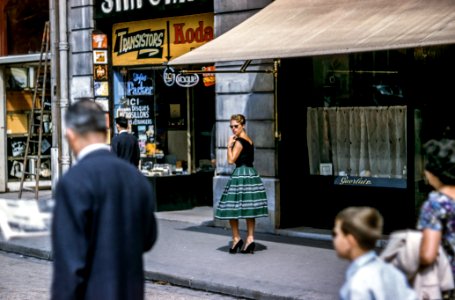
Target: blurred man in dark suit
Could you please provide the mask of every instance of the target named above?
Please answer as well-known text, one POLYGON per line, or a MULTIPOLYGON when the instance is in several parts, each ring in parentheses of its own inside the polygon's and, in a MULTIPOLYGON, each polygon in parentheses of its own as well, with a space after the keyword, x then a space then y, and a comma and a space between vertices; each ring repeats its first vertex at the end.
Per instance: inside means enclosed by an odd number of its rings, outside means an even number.
POLYGON ((128 120, 124 117, 117 117, 115 120, 118 134, 114 136, 112 140, 111 147, 112 151, 119 157, 124 159, 137 167, 139 166, 140 154, 138 139, 132 134, 128 133, 128 120))
POLYGON ((93 100, 80 100, 69 107, 65 116, 66 126, 66 138, 77 160, 69 170, 60 178, 56 188, 52 230, 53 276, 51 291, 52 299, 58 300, 71 299, 143 299, 144 295, 143 260, 143 253, 151 249, 157 238, 157 226, 154 213, 155 207, 154 193, 150 184, 137 168, 117 157, 110 150, 106 143, 106 124, 105 113, 93 100))

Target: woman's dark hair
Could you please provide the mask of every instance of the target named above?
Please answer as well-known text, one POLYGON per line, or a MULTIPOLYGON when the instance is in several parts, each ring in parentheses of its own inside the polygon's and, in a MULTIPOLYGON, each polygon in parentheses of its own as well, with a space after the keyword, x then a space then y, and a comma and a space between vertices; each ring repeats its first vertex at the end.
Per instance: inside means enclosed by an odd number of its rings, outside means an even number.
POLYGON ((67 128, 71 128, 76 132, 80 134, 85 134, 91 132, 101 132, 106 133, 107 127, 106 118, 106 114, 99 105, 92 100, 84 98, 80 100, 69 106, 67 111, 65 115, 65 123, 67 128))
POLYGON ((424 144, 425 157, 426 161, 425 165, 425 169, 437 177, 443 184, 450 185, 455 185, 455 140, 450 139, 446 139, 436 140, 432 139, 424 144))

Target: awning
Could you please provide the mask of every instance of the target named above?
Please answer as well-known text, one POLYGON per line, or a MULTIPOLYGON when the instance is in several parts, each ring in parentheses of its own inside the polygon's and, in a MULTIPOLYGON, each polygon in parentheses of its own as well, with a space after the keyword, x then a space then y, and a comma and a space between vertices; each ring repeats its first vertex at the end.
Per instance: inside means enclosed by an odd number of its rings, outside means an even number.
POLYGON ((1 56, 0 59, 0 65, 7 64, 29 63, 35 62, 39 62, 40 58, 40 53, 36 53, 38 54, 31 54, 17 55, 1 56))
POLYGON ((169 65, 197 64, 230 61, 297 57, 405 48, 455 43, 455 1, 451 0, 276 0, 242 23, 220 36, 196 49, 170 61, 169 65))

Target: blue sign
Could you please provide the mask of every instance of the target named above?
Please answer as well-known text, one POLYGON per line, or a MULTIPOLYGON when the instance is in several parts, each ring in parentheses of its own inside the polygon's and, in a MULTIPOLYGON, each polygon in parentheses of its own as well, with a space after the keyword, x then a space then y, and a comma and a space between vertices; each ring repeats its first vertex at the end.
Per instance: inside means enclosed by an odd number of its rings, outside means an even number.
POLYGON ((341 185, 356 186, 369 187, 367 186, 376 187, 380 187, 401 188, 406 188, 407 184, 406 179, 400 178, 384 178, 368 177, 346 176, 336 176, 334 182, 335 185, 341 185))

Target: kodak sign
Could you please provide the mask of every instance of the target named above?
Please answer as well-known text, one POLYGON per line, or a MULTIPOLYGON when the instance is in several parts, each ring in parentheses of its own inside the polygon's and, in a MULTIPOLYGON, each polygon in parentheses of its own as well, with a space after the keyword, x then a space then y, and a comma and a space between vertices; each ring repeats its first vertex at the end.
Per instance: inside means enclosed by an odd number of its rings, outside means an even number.
POLYGON ((213 19, 213 13, 205 13, 203 14, 157 19, 114 24, 112 34, 113 47, 112 54, 112 62, 114 66, 136 65, 149 64, 160 64, 185 53, 200 46, 214 38, 213 19))

